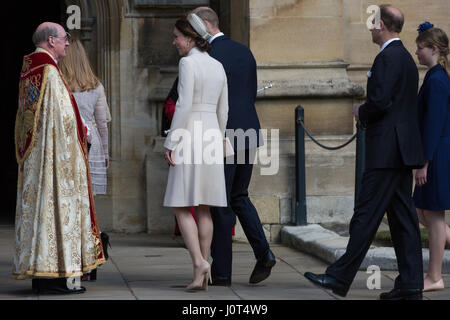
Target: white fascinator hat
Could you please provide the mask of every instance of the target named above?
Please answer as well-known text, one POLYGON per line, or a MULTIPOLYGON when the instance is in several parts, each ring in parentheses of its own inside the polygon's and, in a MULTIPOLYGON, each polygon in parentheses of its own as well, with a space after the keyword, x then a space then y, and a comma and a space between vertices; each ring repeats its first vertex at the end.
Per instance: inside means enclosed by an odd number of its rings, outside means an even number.
POLYGON ((187 17, 187 19, 189 23, 193 28, 203 39, 207 41, 212 37, 209 30, 204 22, 199 16, 194 13, 190 13, 187 17))

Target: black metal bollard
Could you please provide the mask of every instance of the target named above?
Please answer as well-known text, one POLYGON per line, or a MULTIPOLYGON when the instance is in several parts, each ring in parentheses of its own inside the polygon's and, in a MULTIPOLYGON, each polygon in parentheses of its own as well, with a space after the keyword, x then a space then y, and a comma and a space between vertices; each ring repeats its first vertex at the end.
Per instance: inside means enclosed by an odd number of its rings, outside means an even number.
POLYGON ((295 124, 296 144, 295 148, 296 156, 296 199, 295 212, 296 220, 295 222, 297 226, 302 226, 307 224, 306 199, 305 167, 305 134, 300 122, 304 122, 304 109, 300 104, 295 111, 295 124))
POLYGON ((355 197, 354 201, 356 207, 356 201, 360 193, 362 182, 363 175, 365 168, 365 130, 361 126, 359 122, 356 124, 357 130, 356 152, 355 175, 355 197))

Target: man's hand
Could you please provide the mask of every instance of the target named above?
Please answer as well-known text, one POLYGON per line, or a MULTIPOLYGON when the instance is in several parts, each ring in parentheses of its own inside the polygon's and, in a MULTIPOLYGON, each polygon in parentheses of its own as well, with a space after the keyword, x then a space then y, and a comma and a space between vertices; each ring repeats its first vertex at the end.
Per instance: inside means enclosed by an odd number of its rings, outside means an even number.
POLYGON ((355 121, 358 122, 359 122, 359 109, 362 104, 355 104, 353 108, 353 114, 355 118, 355 121))

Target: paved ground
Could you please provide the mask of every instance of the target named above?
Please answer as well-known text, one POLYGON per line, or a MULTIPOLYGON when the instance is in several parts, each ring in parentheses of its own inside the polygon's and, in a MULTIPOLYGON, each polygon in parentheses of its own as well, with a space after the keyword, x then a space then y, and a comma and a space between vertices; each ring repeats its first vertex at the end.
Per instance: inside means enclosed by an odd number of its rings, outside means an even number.
MULTIPOLYGON (((314 286, 302 276, 307 271, 321 273, 327 268, 324 262, 298 251, 279 244, 273 244, 272 249, 277 258, 277 264, 273 269, 271 277, 256 286, 247 283, 255 262, 250 245, 243 243, 233 243, 233 283, 231 287, 210 287, 207 292, 188 293, 182 289, 191 281, 192 269, 188 252, 183 246, 182 239, 169 236, 152 236, 145 234, 110 234, 112 247, 110 260, 99 269, 98 280, 94 282, 82 282, 88 291, 80 295, 57 296, 51 295, 34 295, 31 290, 31 280, 14 280, 11 276, 11 261, 13 242, 13 228, 0 226, 0 300, 49 300, 53 299, 94 300, 313 300, 362 299, 375 300, 382 291, 389 291, 392 287, 396 272, 381 272, 381 290, 368 290, 366 285, 369 274, 360 271, 346 299, 339 297, 326 290, 314 286)), ((449 290, 425 294, 425 299, 450 299, 449 290)), ((446 286, 450 288, 450 275, 445 275, 444 279, 446 286)))

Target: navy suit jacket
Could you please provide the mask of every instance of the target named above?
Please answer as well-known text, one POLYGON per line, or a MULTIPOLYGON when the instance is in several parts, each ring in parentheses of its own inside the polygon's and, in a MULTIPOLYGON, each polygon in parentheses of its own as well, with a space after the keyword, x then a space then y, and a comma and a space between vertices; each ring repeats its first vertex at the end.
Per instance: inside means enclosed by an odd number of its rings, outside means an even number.
MULTIPOLYGON (((259 146, 263 143, 259 136, 260 124, 255 107, 255 103, 257 92, 257 69, 256 62, 252 53, 248 47, 232 40, 226 35, 215 38, 211 45, 210 56, 221 62, 227 75, 229 107, 227 129, 241 129, 245 132, 249 129, 253 129, 256 131, 258 140, 256 145, 250 145, 246 139, 245 149, 259 146)), ((240 150, 239 145, 235 143, 235 149, 240 150)))
POLYGON ((417 67, 412 57, 403 45, 401 41, 397 40, 392 42, 381 52, 377 55, 371 69, 367 85, 367 101, 359 108, 359 118, 362 124, 366 129, 366 169, 395 168, 417 168, 422 167, 424 163, 421 139, 418 122, 418 105, 417 101, 418 83, 418 72, 417 67))

